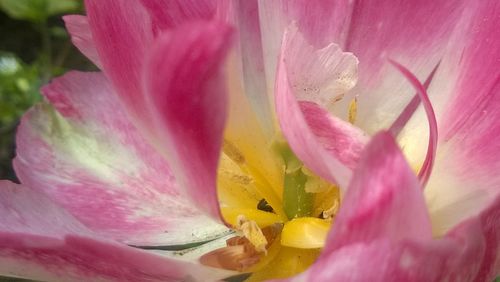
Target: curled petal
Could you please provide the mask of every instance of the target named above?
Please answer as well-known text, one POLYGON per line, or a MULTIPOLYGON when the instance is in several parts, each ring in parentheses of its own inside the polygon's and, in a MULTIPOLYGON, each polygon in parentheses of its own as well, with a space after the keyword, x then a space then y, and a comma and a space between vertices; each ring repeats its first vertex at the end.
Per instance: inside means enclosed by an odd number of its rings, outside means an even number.
POLYGON ((418 175, 423 187, 425 186, 430 176, 433 166, 437 148, 438 134, 437 123, 433 108, 426 91, 425 88, 418 80, 410 71, 400 64, 394 61, 390 61, 410 82, 417 92, 426 112, 428 122, 429 126, 429 138, 427 151, 425 159, 421 168, 418 175))

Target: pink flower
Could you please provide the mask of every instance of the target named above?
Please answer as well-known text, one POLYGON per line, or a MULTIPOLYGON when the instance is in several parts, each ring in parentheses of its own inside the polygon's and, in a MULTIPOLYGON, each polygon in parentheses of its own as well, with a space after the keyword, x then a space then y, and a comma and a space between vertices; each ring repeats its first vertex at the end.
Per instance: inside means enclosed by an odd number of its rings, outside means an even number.
POLYGON ((103 71, 99 73, 70 72, 41 89, 46 101, 36 106, 25 115, 18 130, 15 169, 23 185, 0 181, 0 274, 43 280, 82 281, 138 281, 217 280, 242 273, 253 273, 249 280, 288 278, 299 281, 491 281, 500 271, 500 155, 500 5, 495 1, 371 1, 238 1, 86 0, 87 16, 65 16, 74 44, 103 71))

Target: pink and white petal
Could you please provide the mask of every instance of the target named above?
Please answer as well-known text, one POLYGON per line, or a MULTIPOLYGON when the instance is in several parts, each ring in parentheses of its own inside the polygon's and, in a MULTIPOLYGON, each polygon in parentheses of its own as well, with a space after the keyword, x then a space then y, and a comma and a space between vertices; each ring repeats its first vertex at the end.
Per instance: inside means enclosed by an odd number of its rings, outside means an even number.
POLYGON ((56 238, 63 234, 68 233, 79 234, 83 236, 95 236, 95 233, 78 221, 69 213, 56 204, 47 197, 38 191, 6 180, 0 180, 0 214, 3 214, 0 218, 0 231, 4 232, 18 233, 16 232, 47 236, 56 238))
POLYGON ((299 31, 313 47, 319 49, 333 42, 341 45, 347 35, 346 28, 350 20, 352 5, 349 1, 321 0, 282 0, 278 1, 259 1, 259 12, 264 62, 266 78, 266 82, 269 88, 269 105, 274 106, 273 91, 273 87, 277 72, 282 45, 282 41, 285 29, 295 22, 299 31), (327 20, 317 20, 319 19, 329 19, 327 20))
MULTIPOLYGON (((497 197, 492 204, 479 215, 462 223, 440 240, 416 240, 406 239, 396 242, 383 238, 379 238, 368 243, 358 242, 344 246, 332 252, 325 251, 313 266, 304 273, 284 281, 416 281, 491 281, 500 274, 500 197, 497 197)), ((407 224, 413 224, 411 220, 407 224)))
POLYGON ((211 268, 195 263, 169 258, 109 241, 75 235, 67 235, 63 238, 57 238, 21 233, 8 233, 0 232, 0 273, 4 275, 44 281, 177 281, 192 280, 196 281, 219 280, 235 274, 224 270, 211 268))
MULTIPOLYGON (((350 179, 351 169, 358 159, 360 150, 364 145, 366 137, 361 132, 345 122, 332 116, 326 111, 311 102, 303 102, 299 104, 296 97, 302 95, 300 87, 295 87, 301 83, 297 74, 299 66, 293 60, 297 52, 291 52, 298 48, 291 43, 298 42, 294 39, 297 35, 297 30, 291 29, 285 35, 276 82, 275 97, 276 111, 282 131, 294 152, 304 163, 310 169, 320 176, 330 181, 338 184, 345 189, 350 179)), ((329 69, 329 74, 342 73, 347 69, 354 69, 343 64, 333 64, 329 69)), ((335 45, 326 48, 332 48, 333 53, 324 53, 333 57, 337 56, 344 57, 344 53, 339 52, 335 45)), ((332 81, 332 85, 336 84, 335 79, 340 79, 336 76, 332 81)), ((351 65, 356 64, 356 60, 350 60, 351 65)), ((337 61, 332 57, 326 61, 337 61)), ((322 87, 317 84, 311 87, 322 87)), ((299 43, 305 43, 302 39, 299 43)))
POLYGON ((55 204, 42 193, 24 186, 5 181, 0 181, 0 211, 2 215, 0 219, 0 275, 20 277, 46 281, 174 281, 185 279, 220 279, 231 274, 227 272, 208 268, 198 264, 167 258, 110 241, 101 239, 94 234, 63 209, 55 204))
POLYGON ((225 227, 213 222, 184 197, 166 161, 142 138, 140 133, 131 123, 105 77, 99 73, 86 73, 70 72, 42 89, 43 94, 56 109, 44 103, 38 105, 23 117, 17 136, 17 156, 14 162, 15 171, 22 183, 45 193, 66 209, 88 227, 101 235, 124 243, 136 245, 170 245, 201 241, 217 237, 226 231, 225 227))
POLYGON ((446 234, 446 238, 454 239, 463 248, 463 255, 457 257, 457 266, 456 277, 469 277, 460 272, 460 267, 464 273, 471 273, 469 281, 491 281, 496 277, 500 275, 500 197, 498 194, 495 199, 480 213, 476 216, 472 217, 461 223, 446 234))
POLYGON ((310 129, 319 142, 324 148, 328 152, 334 156, 342 163, 350 169, 354 169, 357 165, 362 152, 368 140, 367 135, 358 128, 332 115, 326 110, 314 103, 310 102, 300 101, 299 106, 310 129))
POLYGON ((101 65, 99 56, 92 38, 92 34, 90 28, 87 17, 79 15, 67 15, 63 17, 67 30, 70 34, 72 42, 80 51, 98 67, 101 68, 101 65))
POLYGON ((453 244, 435 244, 434 249, 426 245, 413 242, 407 242, 396 244, 386 239, 378 239, 369 243, 359 243, 351 244, 331 253, 324 254, 305 272, 295 277, 280 281, 342 281, 351 282, 374 281, 378 282, 389 281, 406 281, 410 282, 427 281, 442 281, 442 276, 443 268, 446 268, 447 258, 454 254, 452 248, 457 246, 453 244))
MULTIPOLYGON (((346 188, 352 174, 351 170, 333 155, 327 152, 320 140, 315 135, 302 112, 299 104, 294 95, 290 82, 289 82, 285 63, 281 61, 277 75, 275 95, 276 112, 280 126, 284 136, 295 154, 305 165, 319 176, 331 182, 339 185, 342 190, 346 188)), ((336 140, 328 140, 333 143, 336 140)))
MULTIPOLYGON (((358 95, 358 118, 356 124, 371 133, 390 126, 414 95, 415 91, 410 87, 399 73, 386 63, 388 58, 392 59, 409 68, 420 80, 424 81, 441 59, 455 27, 461 16, 467 1, 460 0, 412 1, 397 3, 390 1, 382 1, 372 2, 368 1, 356 2, 353 8, 349 30, 349 34, 344 46, 344 50, 351 52, 360 60, 358 83, 350 95, 358 95)), ((339 103, 337 114, 344 117, 350 99, 339 103)), ((421 120, 425 120, 425 115, 422 110, 417 112, 421 120)), ((426 128, 420 128, 423 139, 427 135, 426 128)), ((425 146, 417 148, 425 155, 425 146)), ((431 93, 431 99, 440 95, 431 93)))
POLYGON ((86 0, 85 5, 87 17, 95 47, 101 60, 102 69, 114 87, 118 96, 128 112, 132 117, 134 123, 149 130, 147 121, 152 119, 150 112, 145 103, 146 99, 142 87, 142 73, 144 62, 155 37, 155 32, 151 16, 143 5, 138 1, 116 0, 105 1, 95 0, 86 0))
POLYGON ((404 239, 423 240, 431 238, 431 224, 418 180, 407 163, 391 134, 387 132, 381 132, 376 135, 366 147, 364 152, 344 197, 341 209, 335 219, 335 223, 328 237, 328 242, 324 249, 328 253, 347 245, 362 242, 369 242, 382 238, 386 238, 396 242, 404 239))
POLYGON ((144 92, 148 94, 148 105, 154 115, 153 123, 157 133, 163 155, 168 159, 175 176, 183 188, 182 192, 188 196, 196 207, 210 215, 215 219, 221 219, 216 187, 216 174, 222 143, 227 111, 227 100, 223 70, 223 61, 229 49, 232 30, 225 24, 213 21, 211 22, 192 22, 162 35, 149 56, 144 73, 144 92))
POLYGON ((157 0, 141 0, 142 5, 147 9, 152 18, 154 27, 163 30, 175 27, 191 20, 211 20, 216 15, 218 4, 222 1, 218 0, 173 0, 169 1, 157 0))
MULTIPOLYGON (((270 99, 274 84, 268 85, 266 82, 266 76, 261 38, 262 33, 259 18, 259 3, 253 0, 247 1, 234 1, 233 12, 234 17, 233 22, 237 29, 237 43, 238 51, 235 57, 239 62, 237 71, 233 76, 240 80, 241 86, 248 101, 246 107, 250 106, 250 110, 254 111, 259 125, 262 129, 266 139, 272 139, 275 135, 276 117, 270 99)), ((234 99, 231 95, 230 99, 234 99)))
POLYGON ((298 30, 296 23, 292 23, 286 30, 283 42, 283 60, 287 66, 288 76, 293 89, 294 93, 298 100, 302 100, 314 102, 324 107, 331 107, 335 101, 344 95, 355 86, 357 79, 358 59, 351 53, 343 52, 338 45, 332 43, 323 48, 319 49, 311 45, 298 30))
POLYGON ((442 105, 440 125, 442 129, 435 171, 425 191, 433 219, 436 234, 441 234, 465 218, 477 214, 493 200, 500 192, 500 177, 497 173, 500 169, 500 126, 498 122, 500 115, 500 70, 498 66, 500 59, 500 32, 498 28, 500 24, 500 4, 496 1, 471 2, 467 16, 458 27, 454 39, 451 43, 447 56, 443 60, 443 72, 437 74, 439 80, 435 90, 441 92, 443 97, 440 101, 442 105))

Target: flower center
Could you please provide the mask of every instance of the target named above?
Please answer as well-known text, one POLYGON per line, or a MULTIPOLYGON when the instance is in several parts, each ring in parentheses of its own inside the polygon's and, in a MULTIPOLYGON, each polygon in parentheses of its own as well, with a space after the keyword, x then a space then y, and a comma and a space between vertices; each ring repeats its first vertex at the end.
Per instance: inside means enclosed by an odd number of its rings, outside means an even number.
POLYGON ((274 142, 267 151, 277 165, 279 173, 274 174, 265 170, 245 157, 243 153, 231 142, 225 141, 218 171, 218 193, 222 214, 226 222, 237 232, 236 236, 225 241, 227 246, 203 255, 200 260, 203 264, 231 270, 257 272, 268 264, 286 250, 288 256, 296 254, 304 269, 311 264, 323 246, 333 218, 339 208, 340 196, 338 188, 315 175, 302 164, 285 142, 274 142), (308 257, 307 263, 299 258, 308 257), (277 188, 271 183, 278 183, 277 188), (272 179, 273 175, 279 179, 272 179))

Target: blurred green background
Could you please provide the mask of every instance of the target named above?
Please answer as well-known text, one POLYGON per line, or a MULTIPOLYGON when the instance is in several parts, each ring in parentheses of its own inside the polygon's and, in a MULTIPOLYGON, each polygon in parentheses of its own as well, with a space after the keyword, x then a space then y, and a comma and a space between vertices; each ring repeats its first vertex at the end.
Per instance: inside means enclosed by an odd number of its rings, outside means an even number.
POLYGON ((17 180, 11 166, 11 161, 15 154, 15 131, 20 118, 25 111, 42 98, 39 93, 40 86, 44 85, 53 77, 58 76, 70 69, 89 70, 96 69, 72 44, 62 22, 62 14, 83 14, 83 5, 81 0, 0 0, 0 32, 1 36, 0 45, 0 179, 17 180))

